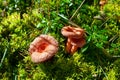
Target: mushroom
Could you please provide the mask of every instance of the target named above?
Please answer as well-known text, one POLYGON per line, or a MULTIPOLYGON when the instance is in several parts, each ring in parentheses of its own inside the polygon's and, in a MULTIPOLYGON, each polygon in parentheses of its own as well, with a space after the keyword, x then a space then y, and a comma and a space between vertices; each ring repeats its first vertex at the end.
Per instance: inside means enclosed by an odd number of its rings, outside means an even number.
POLYGON ((100 3, 100 10, 102 11, 104 6, 107 2, 107 0, 100 0, 99 5, 100 3))
POLYGON ((55 55, 58 50, 58 44, 57 40, 55 40, 52 36, 41 34, 43 35, 41 35, 33 40, 33 41, 30 45, 29 50, 31 58, 31 59, 34 63, 38 63, 46 61, 50 59, 55 55))
POLYGON ((61 32, 63 36, 68 37, 66 45, 66 49, 68 53, 72 54, 76 52, 78 48, 80 48, 84 46, 86 42, 84 36, 85 32, 82 28, 78 28, 69 26, 66 26, 62 28, 61 32))

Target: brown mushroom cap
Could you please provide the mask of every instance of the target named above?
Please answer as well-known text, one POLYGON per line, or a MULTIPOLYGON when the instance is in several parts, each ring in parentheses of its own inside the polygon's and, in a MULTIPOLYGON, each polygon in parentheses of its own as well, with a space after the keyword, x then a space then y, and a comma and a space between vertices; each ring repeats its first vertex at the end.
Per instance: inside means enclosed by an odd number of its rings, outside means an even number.
POLYGON ((66 26, 62 28, 61 33, 64 34, 62 35, 66 37, 77 38, 81 38, 84 34, 84 30, 80 28, 73 27, 69 26, 66 26))
POLYGON ((58 44, 57 40, 55 40, 52 36, 44 35, 43 34, 41 35, 33 40, 33 41, 30 45, 29 51, 31 56, 31 58, 34 63, 38 63, 43 62, 51 58, 55 55, 58 50, 58 44))
POLYGON ((107 0, 100 0, 99 4, 102 6, 106 4, 107 2, 107 0))

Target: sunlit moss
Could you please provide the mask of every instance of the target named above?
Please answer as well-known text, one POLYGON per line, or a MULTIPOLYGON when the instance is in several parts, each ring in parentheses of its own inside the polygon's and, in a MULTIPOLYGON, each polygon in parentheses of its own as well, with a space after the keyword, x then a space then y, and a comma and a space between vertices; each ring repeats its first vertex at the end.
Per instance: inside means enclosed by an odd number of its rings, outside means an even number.
MULTIPOLYGON (((27 12, 23 14, 23 18, 21 20, 20 17, 20 12, 18 11, 13 11, 13 13, 9 13, 9 10, 6 17, 1 17, 0 20, 1 20, 0 27, 0 60, 1 60, 7 48, 7 52, 1 66, 0 67, 0 79, 5 80, 13 79, 24 80, 103 80, 116 80, 120 78, 119 76, 120 76, 119 58, 113 58, 115 57, 119 57, 120 49, 119 50, 120 44, 120 32, 119 28, 120 20, 119 15, 120 17, 120 8, 118 2, 120 1, 118 0, 115 1, 111 0, 105 5, 104 10, 104 11, 106 18, 105 20, 99 20, 92 18, 97 15, 101 15, 99 11, 99 6, 97 2, 96 4, 97 0, 94 0, 94 3, 90 3, 87 1, 84 3, 78 12, 72 20, 75 23, 79 25, 86 30, 86 44, 83 48, 79 48, 77 52, 75 52, 73 56, 68 53, 67 54, 65 49, 66 43, 66 38, 62 36, 61 32, 61 28, 65 25, 70 25, 67 23, 58 16, 58 13, 63 15, 69 19, 73 14, 81 3, 83 1, 77 0, 73 0, 75 1, 69 0, 52 0, 48 3, 43 0, 40 1, 42 2, 37 1, 32 3, 34 6, 30 8, 27 12), (36 37, 40 35, 41 34, 48 34, 53 36, 58 40, 59 44, 59 50, 55 56, 50 60, 46 62, 38 64, 36 64, 32 62, 28 51, 29 45, 35 38, 36 37), (113 57, 112 58, 105 55, 106 53, 113 57), (104 49, 105 51, 102 50, 104 49)), ((0 12, 2 12, 2 8, 0 6, 0 12)), ((3 1, 0 1, 0 5, 1 3, 3 1)), ((50 0, 45 0, 48 1, 50 0)))

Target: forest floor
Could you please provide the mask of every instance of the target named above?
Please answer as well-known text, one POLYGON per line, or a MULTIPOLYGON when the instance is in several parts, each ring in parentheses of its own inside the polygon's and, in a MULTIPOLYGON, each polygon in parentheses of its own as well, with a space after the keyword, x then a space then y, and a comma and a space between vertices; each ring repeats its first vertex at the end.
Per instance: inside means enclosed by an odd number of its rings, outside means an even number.
POLYGON ((5 0, 7 1, 0 0, 0 14, 1 12, 0 19, 0 80, 120 80, 120 64, 119 66, 120 60, 120 0, 108 0, 104 5, 103 3, 99 4, 101 1, 105 1, 107 0, 50 0, 14 0, 5 0), (31 61, 31 57, 29 51, 28 51, 30 44, 34 39, 40 35, 40 34, 44 34, 53 36, 57 40, 59 44, 59 49, 55 56, 51 59, 45 62, 37 64, 31 61), (73 55, 69 54, 66 50, 66 44, 67 38, 61 34, 61 29, 65 26, 70 26, 75 27, 79 27, 85 30, 85 37, 86 43, 83 47, 78 49, 73 55))

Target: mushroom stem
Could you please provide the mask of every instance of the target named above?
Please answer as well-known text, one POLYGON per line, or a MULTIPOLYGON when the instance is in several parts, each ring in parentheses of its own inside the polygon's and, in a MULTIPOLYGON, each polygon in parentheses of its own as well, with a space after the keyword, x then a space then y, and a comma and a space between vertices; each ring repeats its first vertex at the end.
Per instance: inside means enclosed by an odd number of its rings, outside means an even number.
POLYGON ((72 46, 71 50, 71 54, 73 54, 77 51, 78 47, 79 46, 72 46))
POLYGON ((66 47, 66 51, 69 53, 71 53, 71 50, 72 46, 69 38, 68 37, 66 47))

